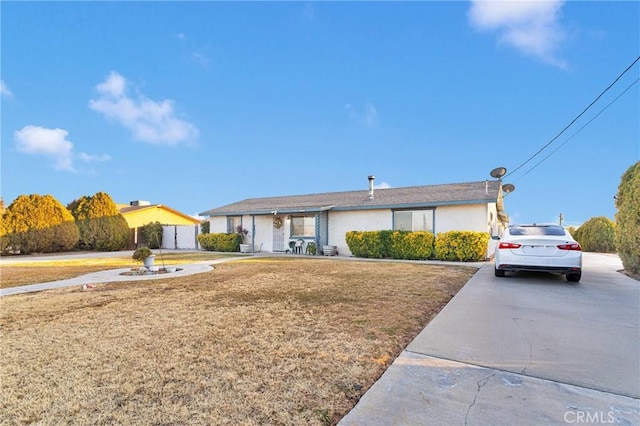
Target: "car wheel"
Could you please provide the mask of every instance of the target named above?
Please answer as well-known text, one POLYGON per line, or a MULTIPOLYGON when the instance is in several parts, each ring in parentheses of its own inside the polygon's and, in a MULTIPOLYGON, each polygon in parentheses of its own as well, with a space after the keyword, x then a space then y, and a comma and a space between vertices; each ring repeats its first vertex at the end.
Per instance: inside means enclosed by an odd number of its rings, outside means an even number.
POLYGON ((495 276, 498 277, 503 277, 505 276, 505 272, 504 270, 500 270, 496 268, 494 268, 495 276))
POLYGON ((579 282, 581 278, 581 272, 577 272, 579 273, 571 273, 566 275, 566 278, 568 282, 579 282))

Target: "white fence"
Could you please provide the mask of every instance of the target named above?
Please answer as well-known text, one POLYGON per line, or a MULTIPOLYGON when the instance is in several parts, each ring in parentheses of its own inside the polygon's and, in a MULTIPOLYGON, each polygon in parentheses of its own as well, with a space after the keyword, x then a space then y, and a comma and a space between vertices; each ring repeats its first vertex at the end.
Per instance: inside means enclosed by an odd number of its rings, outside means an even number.
POLYGON ((163 225, 162 249, 169 249, 200 250, 201 248, 197 239, 197 237, 200 232, 200 225, 163 225))

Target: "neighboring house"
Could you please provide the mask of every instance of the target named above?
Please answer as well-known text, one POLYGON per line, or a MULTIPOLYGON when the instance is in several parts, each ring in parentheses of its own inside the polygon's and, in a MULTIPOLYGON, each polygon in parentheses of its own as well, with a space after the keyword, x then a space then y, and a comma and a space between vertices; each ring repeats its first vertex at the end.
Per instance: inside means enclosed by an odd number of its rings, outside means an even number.
MULTIPOLYGON (((393 230, 428 231, 435 234, 452 230, 467 230, 499 235, 508 223, 508 217, 504 211, 502 189, 500 180, 396 188, 374 189, 374 176, 369 176, 369 190, 248 199, 199 213, 209 219, 211 233, 231 233, 239 225, 249 230, 248 239, 256 249, 261 247, 263 251, 280 252, 289 249, 289 242, 301 239, 306 243, 313 242, 320 248, 326 245, 336 246, 339 255, 351 255, 344 237, 347 231, 393 230)), ((493 250, 489 246, 488 254, 493 250)))
POLYGON ((152 204, 148 201, 136 200, 138 201, 131 201, 128 205, 124 204, 116 205, 128 224, 129 228, 133 229, 132 240, 133 247, 138 243, 137 229, 149 223, 158 222, 163 225, 198 225, 202 221, 161 204, 152 204))

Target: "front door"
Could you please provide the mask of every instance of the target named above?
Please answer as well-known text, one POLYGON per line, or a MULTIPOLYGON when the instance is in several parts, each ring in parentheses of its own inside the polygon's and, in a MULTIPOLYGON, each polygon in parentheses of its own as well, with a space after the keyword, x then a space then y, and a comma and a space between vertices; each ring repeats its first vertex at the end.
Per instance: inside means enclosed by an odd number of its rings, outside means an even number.
POLYGON ((283 218, 280 216, 275 216, 273 220, 273 252, 285 252, 285 244, 283 218))

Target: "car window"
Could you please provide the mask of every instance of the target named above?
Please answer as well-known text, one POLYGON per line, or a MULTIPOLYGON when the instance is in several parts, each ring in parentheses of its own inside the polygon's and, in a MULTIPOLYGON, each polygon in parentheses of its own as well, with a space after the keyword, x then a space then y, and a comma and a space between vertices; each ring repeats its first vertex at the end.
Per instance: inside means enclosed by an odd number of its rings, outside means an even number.
POLYGON ((518 226, 514 227, 510 227, 509 230, 510 235, 542 235, 561 236, 565 236, 565 231, 563 227, 559 226, 518 226))

